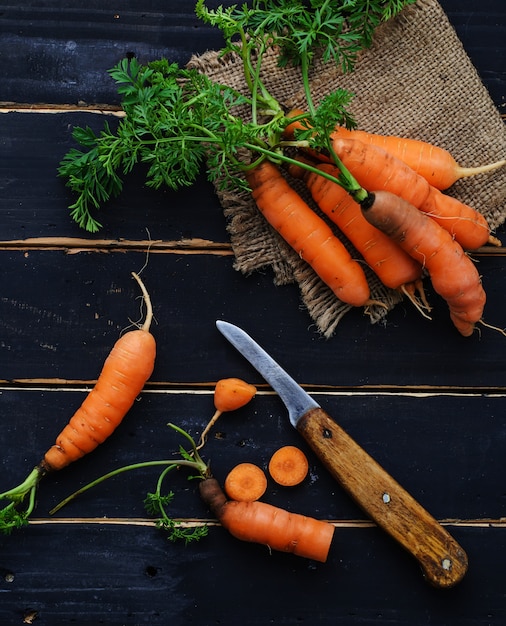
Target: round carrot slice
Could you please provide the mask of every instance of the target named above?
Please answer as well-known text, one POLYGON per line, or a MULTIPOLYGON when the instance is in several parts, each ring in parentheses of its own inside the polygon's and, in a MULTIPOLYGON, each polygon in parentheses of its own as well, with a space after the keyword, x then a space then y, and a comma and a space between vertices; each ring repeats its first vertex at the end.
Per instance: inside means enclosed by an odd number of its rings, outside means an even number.
POLYGON ((227 496, 232 500, 248 502, 255 501, 259 499, 265 492, 267 487, 267 478, 263 470, 257 465, 250 463, 240 463, 233 468, 226 477, 224 485, 227 496))
POLYGON ((278 449, 271 457, 268 468, 270 474, 274 481, 283 486, 294 486, 299 484, 304 480, 307 475, 309 467, 308 461, 306 456, 302 450, 295 446, 285 446, 278 449))

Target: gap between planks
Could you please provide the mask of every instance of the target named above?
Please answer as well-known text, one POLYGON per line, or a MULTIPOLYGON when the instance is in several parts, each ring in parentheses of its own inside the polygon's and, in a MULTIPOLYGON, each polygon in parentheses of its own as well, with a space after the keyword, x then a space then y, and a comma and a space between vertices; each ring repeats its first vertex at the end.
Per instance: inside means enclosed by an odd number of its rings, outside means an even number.
POLYGON ((34 250, 63 250, 70 254, 86 251, 114 252, 137 251, 148 251, 152 253, 189 254, 214 254, 224 256, 229 256, 233 255, 231 244, 227 242, 216 242, 200 238, 173 240, 133 240, 95 239, 64 237, 36 237, 24 239, 0 241, 0 250, 17 250, 21 251, 34 250))
MULTIPOLYGON (((401 396, 417 398, 440 397, 489 397, 502 398, 506 396, 506 387, 448 387, 426 386, 422 385, 418 387, 373 385, 342 388, 319 386, 301 383, 301 387, 313 396, 334 396, 338 397, 357 396, 401 396)), ((87 393, 95 384, 97 380, 70 380, 54 378, 56 379, 16 379, 10 380, 0 379, 0 393, 12 391, 41 392, 80 392, 87 393)), ((143 390, 141 394, 186 395, 212 395, 217 381, 190 382, 172 383, 168 381, 153 382, 149 381, 143 390)), ((257 396, 273 396, 278 394, 265 383, 258 383, 257 388, 257 396)))
MULTIPOLYGON (((29 525, 107 525, 111 526, 118 525, 152 527, 156 527, 156 521, 145 518, 115 518, 99 517, 97 518, 35 518, 29 521, 29 525)), ((506 518, 499 518, 467 519, 444 519, 438 520, 442 526, 480 528, 506 528, 506 518)), ((377 524, 369 520, 334 520, 324 520, 338 528, 352 528, 356 529, 377 527, 377 524)), ((192 528, 204 526, 221 526, 218 521, 211 519, 200 519, 194 518, 182 519, 174 519, 181 527, 192 528)))

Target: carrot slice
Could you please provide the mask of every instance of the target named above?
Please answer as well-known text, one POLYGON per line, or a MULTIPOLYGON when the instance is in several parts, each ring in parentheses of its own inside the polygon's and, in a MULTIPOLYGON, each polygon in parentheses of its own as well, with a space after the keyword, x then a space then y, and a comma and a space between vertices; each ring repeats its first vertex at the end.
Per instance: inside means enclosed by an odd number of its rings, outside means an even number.
POLYGON ((304 480, 307 475, 309 467, 308 461, 306 456, 302 450, 295 446, 288 445, 280 448, 272 455, 268 466, 269 472, 274 481, 283 486, 294 486, 299 484, 304 480))
POLYGON ((252 463, 240 463, 233 468, 226 477, 224 485, 226 493, 231 500, 246 502, 252 502, 257 500, 265 493, 267 486, 267 478, 263 470, 258 466, 252 463))

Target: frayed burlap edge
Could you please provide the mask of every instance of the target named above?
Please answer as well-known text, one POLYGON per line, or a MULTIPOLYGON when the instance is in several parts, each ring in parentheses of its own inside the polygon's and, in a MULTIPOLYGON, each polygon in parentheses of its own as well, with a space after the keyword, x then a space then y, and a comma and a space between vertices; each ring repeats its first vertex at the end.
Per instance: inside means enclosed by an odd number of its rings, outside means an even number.
MULTIPOLYGON (((359 126, 372 132, 418 138, 448 148, 462 166, 469 166, 496 161, 504 157, 506 141, 506 127, 448 19, 437 0, 419 0, 416 4, 409 6, 396 18, 378 29, 372 47, 362 53, 354 72, 345 75, 333 65, 317 61, 313 66, 311 78, 312 95, 316 104, 328 93, 343 87, 355 94, 351 109, 359 126)), ((218 180, 216 191, 223 207, 235 257, 235 268, 246 274, 269 267, 273 271, 275 284, 281 285, 295 282, 299 285, 302 301, 320 332, 327 338, 334 333, 340 320, 351 307, 337 299, 333 293, 265 221, 248 193, 233 194, 220 189, 218 180)), ((493 173, 463 180, 456 183, 448 192, 483 212, 493 229, 503 223, 506 215, 506 167, 493 173)), ((288 109, 306 107, 298 68, 278 68, 276 55, 272 53, 264 60, 262 77, 270 92, 288 109)), ((213 50, 191 59, 189 64, 214 80, 246 93, 240 60, 234 55, 222 56, 213 50)), ((371 297, 384 303, 384 307, 371 307, 366 311, 373 323, 383 319, 386 313, 402 299, 399 293, 385 288, 364 263, 371 290, 371 297)), ((319 212, 301 182, 289 180, 310 205, 319 212)), ((355 258, 363 261, 357 251, 336 231, 355 258)))

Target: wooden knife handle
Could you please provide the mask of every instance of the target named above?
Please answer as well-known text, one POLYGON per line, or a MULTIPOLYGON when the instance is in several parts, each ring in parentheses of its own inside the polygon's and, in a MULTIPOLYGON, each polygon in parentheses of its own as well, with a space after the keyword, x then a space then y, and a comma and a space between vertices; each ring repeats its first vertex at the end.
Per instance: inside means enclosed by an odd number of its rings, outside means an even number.
POLYGON ((460 581, 466 572, 468 562, 466 553, 447 531, 326 413, 320 408, 309 410, 299 421, 296 427, 330 472, 370 517, 418 560, 428 581, 436 587, 451 587, 460 581))

